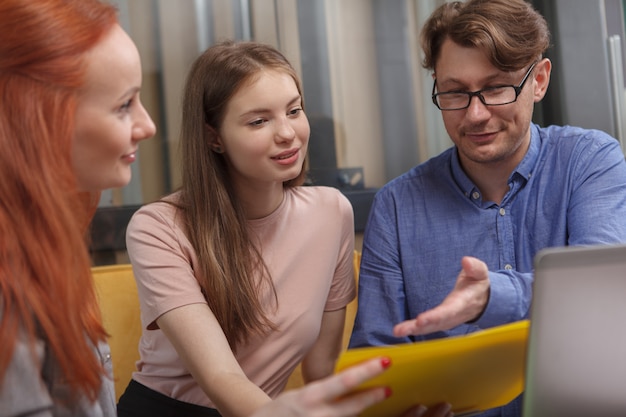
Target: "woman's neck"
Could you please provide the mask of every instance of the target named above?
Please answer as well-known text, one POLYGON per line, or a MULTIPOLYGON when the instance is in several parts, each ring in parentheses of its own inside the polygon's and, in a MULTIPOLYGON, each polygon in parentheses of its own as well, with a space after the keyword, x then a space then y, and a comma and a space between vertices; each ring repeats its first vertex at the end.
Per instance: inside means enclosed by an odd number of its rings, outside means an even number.
POLYGON ((248 187, 238 187, 236 192, 241 202, 247 218, 251 220, 258 219, 266 217, 275 211, 281 204, 284 198, 284 188, 281 182, 280 183, 259 187, 258 184, 248 187))

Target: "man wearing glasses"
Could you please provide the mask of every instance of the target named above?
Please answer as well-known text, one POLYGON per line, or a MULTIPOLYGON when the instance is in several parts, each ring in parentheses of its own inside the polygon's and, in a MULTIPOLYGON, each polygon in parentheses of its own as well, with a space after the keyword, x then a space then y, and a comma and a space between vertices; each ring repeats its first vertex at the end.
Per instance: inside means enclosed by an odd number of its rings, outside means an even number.
MULTIPOLYGON (((543 56, 549 45, 549 33, 545 19, 523 0, 472 0, 444 4, 432 14, 422 30, 421 43, 425 55, 424 66, 433 71, 433 103, 440 109, 446 129, 455 146, 388 183, 377 193, 364 235, 359 291, 359 307, 350 347, 403 343, 463 334, 527 318, 531 299, 533 258, 542 248, 558 246, 618 243, 626 242, 626 163, 618 142, 603 132, 566 126, 540 127, 532 122, 533 106, 544 97, 550 79, 551 61, 543 56)), ((486 411, 483 416, 520 416, 522 406, 519 398, 503 408, 486 411)))

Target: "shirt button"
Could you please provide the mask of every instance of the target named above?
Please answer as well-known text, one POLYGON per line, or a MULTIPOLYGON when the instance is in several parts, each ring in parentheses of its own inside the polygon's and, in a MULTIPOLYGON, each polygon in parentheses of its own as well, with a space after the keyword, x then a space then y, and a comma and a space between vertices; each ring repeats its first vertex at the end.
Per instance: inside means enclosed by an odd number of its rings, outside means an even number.
POLYGON ((506 269, 504 270, 511 270, 513 269, 512 265, 508 264, 506 264, 504 268, 506 269))
POLYGON ((476 191, 472 193, 472 198, 476 200, 480 198, 480 196, 479 192, 476 191))
POLYGON ((504 208, 500 208, 499 213, 502 217, 503 216, 506 214, 506 210, 504 208))

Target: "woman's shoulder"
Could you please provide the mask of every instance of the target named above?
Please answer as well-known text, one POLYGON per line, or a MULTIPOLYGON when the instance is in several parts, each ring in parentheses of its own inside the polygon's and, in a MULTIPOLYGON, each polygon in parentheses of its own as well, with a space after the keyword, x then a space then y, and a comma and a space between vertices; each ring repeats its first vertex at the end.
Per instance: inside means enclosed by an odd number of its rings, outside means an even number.
POLYGON ((309 213, 315 213, 315 217, 328 217, 346 219, 353 217, 353 211, 352 206, 347 197, 336 188, 325 186, 302 186, 295 187, 290 191, 292 203, 292 208, 299 207, 299 212, 309 213), (342 215, 337 216, 338 212, 342 215))
POLYGON ((161 198, 160 199, 143 205, 134 213, 133 218, 140 218, 145 216, 152 217, 159 217, 170 218, 174 217, 179 210, 179 193, 174 193, 161 198))
POLYGON ((181 226, 179 199, 179 194, 171 194, 161 199, 144 205, 135 212, 129 221, 127 233, 131 234, 138 230, 143 231, 150 228, 153 232, 157 229, 163 228, 170 229, 179 229, 181 226))
POLYGON ((310 200, 319 204, 323 204, 334 203, 342 205, 343 204, 350 204, 346 196, 337 188, 326 186, 299 186, 292 189, 293 194, 297 198, 310 200))

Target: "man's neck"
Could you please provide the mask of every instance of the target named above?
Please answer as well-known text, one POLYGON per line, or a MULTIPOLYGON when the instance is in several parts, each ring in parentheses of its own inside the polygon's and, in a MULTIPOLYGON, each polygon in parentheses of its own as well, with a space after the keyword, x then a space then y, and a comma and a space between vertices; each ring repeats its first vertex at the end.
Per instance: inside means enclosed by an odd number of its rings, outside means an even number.
POLYGON ((511 174, 517 165, 511 166, 513 164, 499 163, 490 163, 490 164, 461 161, 467 175, 472 180, 479 190, 482 196, 483 201, 492 201, 499 205, 502 201, 509 190, 509 186, 508 181, 511 174))

